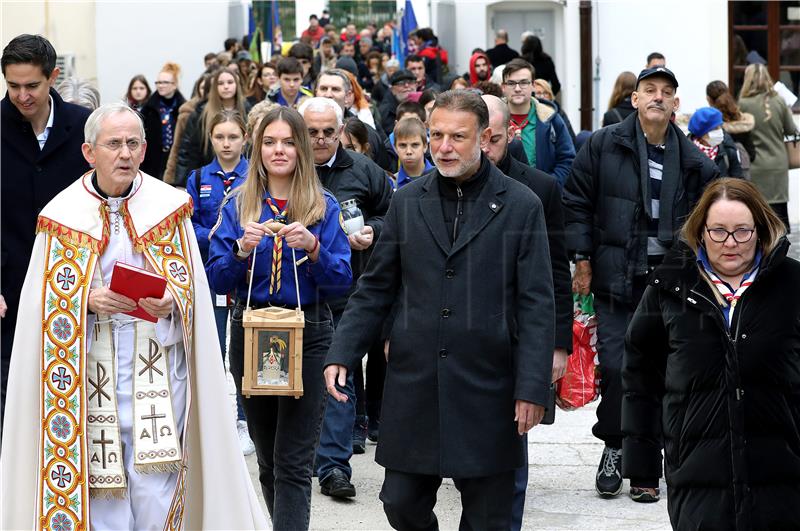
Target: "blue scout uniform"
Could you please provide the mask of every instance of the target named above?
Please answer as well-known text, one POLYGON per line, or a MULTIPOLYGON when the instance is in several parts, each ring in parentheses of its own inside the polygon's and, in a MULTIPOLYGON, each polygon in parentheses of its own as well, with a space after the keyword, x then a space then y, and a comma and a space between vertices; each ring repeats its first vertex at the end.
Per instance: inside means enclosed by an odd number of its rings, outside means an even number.
MULTIPOLYGON (((404 167, 401 164, 399 169, 396 175, 396 189, 398 189, 418 178, 420 176, 412 177, 407 174, 404 167)), ((436 167, 426 159, 424 159, 425 164, 422 173, 423 176, 436 167)))
POLYGON ((217 222, 220 206, 228 193, 242 184, 246 180, 248 169, 248 160, 242 156, 235 169, 228 173, 224 172, 216 156, 212 162, 200 169, 199 190, 197 178, 194 171, 190 173, 187 179, 187 192, 193 198, 194 210, 191 220, 204 262, 208 261, 210 231, 217 222))
MULTIPOLYGON (((323 220, 306 228, 319 239, 319 254, 317 262, 305 261, 298 267, 300 302, 305 306, 346 295, 352 282, 352 273, 350 265, 350 246, 340 222, 340 208, 335 198, 327 190, 324 195, 327 206, 323 220)), ((218 227, 211 233, 209 258, 206 269, 212 287, 218 293, 229 293, 237 289, 239 299, 246 300, 248 287, 246 272, 253 260, 253 254, 246 260, 239 260, 233 250, 233 243, 244 235, 244 231, 239 222, 234 195, 222 207, 218 227)), ((256 249, 256 261, 253 282, 251 306, 263 306, 267 304, 296 307, 297 301, 291 248, 284 242, 282 246, 281 273, 279 286, 271 279, 274 238, 264 237, 256 249), (270 294, 270 286, 276 289, 270 294)), ((258 222, 273 219, 274 215, 267 201, 272 199, 267 191, 264 195, 265 204, 258 222)), ((298 261, 307 254, 303 249, 295 249, 295 256, 298 261)))

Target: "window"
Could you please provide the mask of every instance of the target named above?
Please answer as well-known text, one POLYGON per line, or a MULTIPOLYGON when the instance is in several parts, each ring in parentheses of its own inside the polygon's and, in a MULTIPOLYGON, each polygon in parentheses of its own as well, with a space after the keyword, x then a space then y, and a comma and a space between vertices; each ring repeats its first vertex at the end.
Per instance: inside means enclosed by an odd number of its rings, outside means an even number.
MULTIPOLYGON (((781 81, 796 95, 800 95, 800 0, 788 1, 751 1, 729 2, 728 7, 729 25, 731 29, 729 33, 729 84, 732 94, 737 95, 741 87, 746 66, 758 62, 766 64, 771 77, 776 81, 781 81)), ((800 112, 800 99, 793 108, 794 112, 800 112)))
POLYGON ((396 19, 397 4, 396 0, 330 0, 329 5, 331 19, 331 23, 339 30, 343 30, 348 23, 354 23, 359 31, 364 28, 371 22, 374 22, 378 28, 382 28, 383 24, 396 19))

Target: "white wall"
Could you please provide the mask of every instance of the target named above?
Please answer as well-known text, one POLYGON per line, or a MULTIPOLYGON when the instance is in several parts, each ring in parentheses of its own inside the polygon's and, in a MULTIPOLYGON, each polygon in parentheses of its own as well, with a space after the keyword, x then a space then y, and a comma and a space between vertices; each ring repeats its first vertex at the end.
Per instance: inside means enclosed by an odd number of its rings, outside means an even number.
MULTIPOLYGON (((182 93, 188 97, 194 82, 204 70, 203 57, 207 52, 217 52, 222 50, 224 40, 228 37, 229 2, 225 0, 212 0, 201 2, 173 1, 167 2, 144 1, 96 2, 96 22, 94 30, 97 44, 97 74, 102 101, 107 102, 122 98, 132 77, 137 74, 144 74, 151 86, 162 65, 167 61, 177 62, 183 71, 179 82, 182 93)), ((88 39, 92 39, 89 27, 83 26, 88 39)), ((81 21, 67 21, 76 25, 81 21)))
POLYGON ((607 102, 617 75, 626 70, 638 74, 644 67, 649 52, 658 51, 665 55, 668 68, 673 71, 680 85, 678 92, 681 102, 681 112, 691 113, 696 109, 707 105, 705 98, 705 88, 708 82, 718 79, 728 81, 728 46, 727 5, 725 0, 673 0, 667 5, 631 0, 599 1, 593 3, 593 31, 595 39, 594 58, 600 57, 600 94, 595 103, 601 110, 600 116, 607 108, 607 102))

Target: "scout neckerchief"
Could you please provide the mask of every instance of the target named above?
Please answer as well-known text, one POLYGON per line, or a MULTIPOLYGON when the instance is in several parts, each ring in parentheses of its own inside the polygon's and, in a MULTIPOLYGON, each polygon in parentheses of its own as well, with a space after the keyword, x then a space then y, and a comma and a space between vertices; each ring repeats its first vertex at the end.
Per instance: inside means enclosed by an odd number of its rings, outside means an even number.
POLYGON ((758 249, 754 262, 754 268, 743 277, 739 288, 734 291, 728 283, 719 278, 712 268, 708 260, 706 250, 701 247, 698 253, 698 261, 701 263, 704 270, 713 284, 729 305, 723 309, 728 327, 732 322, 733 312, 739 300, 743 294, 753 283, 759 271, 761 259, 761 251, 758 249))
POLYGON ((537 125, 536 106, 536 101, 533 97, 531 100, 531 107, 527 116, 521 123, 516 122, 513 117, 508 122, 513 128, 515 136, 521 140, 530 166, 536 168, 536 139, 535 134, 537 125))
MULTIPOLYGON (((280 291, 281 285, 281 274, 282 254, 283 238, 276 235, 274 238, 269 293, 271 295, 280 291)), ((285 204, 282 213, 271 198, 267 198, 266 202, 273 214, 273 220, 285 222, 287 210, 285 204)))
POLYGON ((719 145, 715 146, 708 146, 704 144, 697 138, 693 138, 692 141, 697 148, 707 156, 710 160, 714 161, 718 155, 719 149, 719 145))

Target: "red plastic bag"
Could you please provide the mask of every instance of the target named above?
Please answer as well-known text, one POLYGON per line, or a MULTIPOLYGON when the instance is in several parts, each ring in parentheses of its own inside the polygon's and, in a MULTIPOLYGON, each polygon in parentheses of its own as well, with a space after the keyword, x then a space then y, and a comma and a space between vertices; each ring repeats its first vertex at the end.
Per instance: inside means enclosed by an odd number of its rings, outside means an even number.
POLYGON ((599 395, 599 374, 597 370, 598 361, 596 348, 597 338, 597 319, 594 313, 591 295, 583 297, 575 295, 576 309, 573 322, 573 352, 568 359, 565 375, 558 382, 558 404, 565 410, 577 409, 595 400, 599 395))

